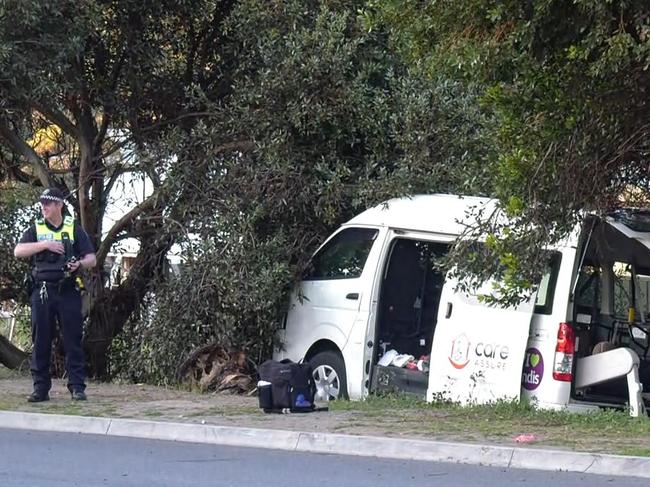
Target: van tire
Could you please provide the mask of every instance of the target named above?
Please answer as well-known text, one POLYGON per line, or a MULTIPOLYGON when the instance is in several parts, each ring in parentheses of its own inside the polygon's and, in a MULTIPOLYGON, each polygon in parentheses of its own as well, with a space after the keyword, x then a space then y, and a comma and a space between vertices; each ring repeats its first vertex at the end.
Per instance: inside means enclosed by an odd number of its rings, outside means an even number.
POLYGON ((341 355, 335 351, 327 350, 318 353, 311 358, 309 362, 313 370, 313 376, 317 387, 316 398, 317 401, 329 401, 339 399, 348 399, 347 382, 345 364, 341 355))

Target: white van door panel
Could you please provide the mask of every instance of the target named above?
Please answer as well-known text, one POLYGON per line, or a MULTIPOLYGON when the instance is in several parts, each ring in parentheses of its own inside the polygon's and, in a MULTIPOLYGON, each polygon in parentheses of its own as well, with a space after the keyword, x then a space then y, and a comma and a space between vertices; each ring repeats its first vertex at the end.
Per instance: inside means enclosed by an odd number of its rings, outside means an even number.
POLYGON ((304 280, 300 282, 293 294, 281 340, 286 344, 286 349, 278 355, 278 358, 302 359, 313 344, 320 340, 327 340, 332 342, 341 350, 345 347, 356 322, 363 321, 365 327, 368 311, 368 298, 372 286, 377 249, 375 243, 380 233, 379 229, 358 227, 343 227, 340 231, 336 232, 314 255, 312 268, 304 280), (367 267, 369 271, 363 271, 367 267))
POLYGON ((344 281, 303 281, 293 296, 291 308, 288 315, 285 336, 286 341, 302 356, 288 356, 293 360, 299 360, 311 345, 319 339, 326 339, 332 341, 340 348, 344 346, 359 310, 360 300, 362 292, 358 289, 362 286, 361 278, 344 281), (360 298, 354 299, 345 298, 351 294, 358 294, 360 298))
POLYGON ((477 404, 493 402, 499 400, 516 400, 520 395, 522 368, 534 305, 535 296, 515 308, 503 308, 480 303, 478 295, 491 293, 492 282, 485 283, 474 296, 454 291, 457 281, 448 277, 443 288, 432 349, 427 397, 428 401, 443 399, 464 404, 477 404))

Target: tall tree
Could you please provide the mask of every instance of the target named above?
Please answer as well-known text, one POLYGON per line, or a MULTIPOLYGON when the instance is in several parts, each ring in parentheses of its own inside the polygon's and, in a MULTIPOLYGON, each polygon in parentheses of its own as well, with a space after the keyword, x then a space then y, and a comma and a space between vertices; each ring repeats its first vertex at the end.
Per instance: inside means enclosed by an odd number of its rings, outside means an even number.
MULTIPOLYGON (((172 2, 106 1, 7 1, 0 6, 0 115, 1 165, 4 176, 30 187, 58 186, 71 194, 72 205, 97 248, 98 268, 87 280, 90 321, 86 343, 94 374, 101 375, 106 371, 106 350, 115 336, 138 305, 152 277, 162 268, 165 256, 179 227, 168 222, 179 213, 184 189, 173 176, 174 166, 192 158, 190 147, 157 150, 157 144, 172 130, 188 131, 198 115, 188 101, 193 86, 220 86, 222 97, 229 89, 227 65, 234 60, 222 51, 223 23, 234 1, 172 2), (121 176, 130 174, 150 179, 154 192, 109 228, 102 228, 111 190, 121 176), (127 280, 115 289, 106 289, 101 267, 114 243, 133 236, 140 242, 140 250, 127 280), (54 140, 39 149, 38 136, 46 133, 54 140)), ((236 142, 222 150, 243 149, 236 142)))
POLYGON ((432 84, 399 61, 381 30, 365 31, 357 15, 364 2, 284 0, 220 0, 143 2, 132 0, 105 0, 20 2, 12 0, 0 6, 0 100, 0 133, 3 174, 29 188, 55 184, 72 192, 74 208, 97 246, 100 266, 112 246, 124 238, 137 237, 141 247, 127 281, 109 290, 100 271, 91 277, 87 345, 95 375, 105 373, 108 345, 131 365, 140 364, 145 375, 169 374, 191 347, 213 338, 247 346, 259 356, 268 352, 291 283, 315 246, 329 231, 359 209, 396 195, 426 191, 473 191, 487 184, 488 174, 480 156, 487 145, 479 129, 483 116, 476 102, 477 93, 454 81, 432 84), (150 179, 154 193, 108 229, 102 227, 110 193, 120 176, 127 174, 150 179), (164 271, 164 256, 175 241, 184 248, 187 265, 180 277, 171 280, 164 271), (131 317, 123 340, 113 341, 131 317))
POLYGON ((538 249, 563 237, 572 228, 581 210, 606 211, 621 204, 648 205, 650 190, 650 69, 650 6, 644 1, 550 0, 532 2, 482 0, 419 2, 407 0, 369 1, 365 16, 370 26, 380 25, 390 31, 392 43, 412 65, 433 80, 454 79, 479 92, 484 115, 482 130, 492 142, 486 152, 490 175, 489 194, 500 198, 503 209, 511 218, 506 227, 487 221, 485 231, 497 237, 488 240, 489 259, 463 259, 478 264, 471 270, 483 276, 496 272, 509 279, 515 297, 539 276, 544 257, 538 249))
MULTIPOLYGON (((147 303, 155 310, 129 330, 114 348, 120 371, 134 380, 167 380, 192 348, 212 341, 247 349, 256 360, 267 356, 288 301, 288 291, 306 259, 333 228, 367 206, 397 195, 425 191, 470 191, 473 181, 461 179, 458 169, 467 163, 468 145, 481 147, 474 130, 473 94, 460 93, 454 83, 438 87, 410 75, 409 70, 389 50, 382 32, 366 32, 356 15, 361 2, 240 1, 226 24, 236 64, 231 72, 232 92, 226 99, 207 105, 208 111, 219 115, 195 127, 187 140, 207 155, 194 161, 190 169, 205 176, 196 181, 188 230, 194 237, 182 242, 186 250, 187 262, 180 276, 166 282, 147 303), (253 141, 254 150, 215 158, 212 150, 229 140, 253 141), (137 358, 147 366, 132 367, 137 358)), ((209 92, 196 90, 195 97, 213 100, 209 92)))

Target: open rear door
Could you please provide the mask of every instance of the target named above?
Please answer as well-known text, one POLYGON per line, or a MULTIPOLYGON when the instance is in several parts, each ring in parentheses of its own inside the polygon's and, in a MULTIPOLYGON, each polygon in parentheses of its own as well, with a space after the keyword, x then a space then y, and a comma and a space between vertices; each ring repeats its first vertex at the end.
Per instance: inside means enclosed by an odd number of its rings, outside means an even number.
POLYGON ((535 296, 515 308, 503 308, 482 304, 477 297, 482 294, 488 294, 492 288, 492 282, 487 282, 473 296, 454 292, 457 281, 447 278, 441 296, 437 324, 432 346, 427 401, 448 400, 464 404, 478 404, 498 401, 519 399, 524 358, 534 306, 535 296))

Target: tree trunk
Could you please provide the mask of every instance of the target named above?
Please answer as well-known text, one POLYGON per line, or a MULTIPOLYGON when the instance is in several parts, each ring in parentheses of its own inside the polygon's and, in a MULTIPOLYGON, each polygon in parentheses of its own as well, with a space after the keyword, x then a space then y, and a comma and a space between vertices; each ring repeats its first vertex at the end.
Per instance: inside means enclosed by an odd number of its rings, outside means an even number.
POLYGON ((90 376, 103 380, 108 378, 108 352, 113 339, 120 332, 141 301, 137 294, 139 292, 126 282, 116 289, 100 289, 94 300, 90 315, 90 323, 85 340, 85 348, 90 376))
MULTIPOLYGON (((101 379, 108 379, 108 354, 113 338, 120 333, 129 319, 138 308, 149 287, 154 276, 165 268, 165 258, 173 240, 173 236, 169 235, 164 238, 143 239, 140 250, 126 280, 119 287, 112 289, 104 288, 103 283, 99 277, 94 278, 90 284, 89 289, 91 306, 89 316, 90 320, 85 339, 85 346, 86 358, 89 365, 89 376, 101 379)), ((154 237, 161 229, 152 228, 154 237)))
POLYGON ((28 366, 29 355, 13 345, 8 339, 1 335, 0 336, 0 363, 11 369, 21 369, 28 366))

